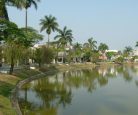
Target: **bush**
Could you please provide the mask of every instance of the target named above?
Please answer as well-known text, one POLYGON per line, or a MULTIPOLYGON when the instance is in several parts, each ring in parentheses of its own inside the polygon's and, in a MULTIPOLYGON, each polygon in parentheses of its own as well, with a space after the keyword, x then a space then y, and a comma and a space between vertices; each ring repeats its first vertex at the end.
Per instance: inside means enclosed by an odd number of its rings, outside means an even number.
POLYGON ((120 64, 124 62, 124 58, 122 57, 117 57, 119 58, 115 59, 115 63, 116 63, 120 64))

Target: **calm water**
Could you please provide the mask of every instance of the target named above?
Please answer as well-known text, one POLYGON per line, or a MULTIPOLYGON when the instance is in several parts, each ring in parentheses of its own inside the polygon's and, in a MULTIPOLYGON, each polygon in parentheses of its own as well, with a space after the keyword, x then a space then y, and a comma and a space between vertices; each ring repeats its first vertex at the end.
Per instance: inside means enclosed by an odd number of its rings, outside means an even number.
POLYGON ((25 115, 138 115, 138 66, 131 66, 127 67, 117 66, 113 66, 111 67, 97 67, 93 69, 76 70, 72 71, 60 72, 55 75, 39 79, 31 82, 32 83, 27 84, 20 90, 19 95, 19 100, 22 111, 25 115))

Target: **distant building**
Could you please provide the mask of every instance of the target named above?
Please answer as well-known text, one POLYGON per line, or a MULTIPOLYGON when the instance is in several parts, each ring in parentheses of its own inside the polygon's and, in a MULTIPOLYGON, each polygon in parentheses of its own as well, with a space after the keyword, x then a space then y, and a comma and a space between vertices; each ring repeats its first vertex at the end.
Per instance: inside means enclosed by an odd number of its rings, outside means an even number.
POLYGON ((116 53, 120 52, 117 50, 106 50, 106 54, 108 52, 112 52, 116 53))
POLYGON ((133 56, 138 56, 138 49, 134 50, 133 51, 133 56))

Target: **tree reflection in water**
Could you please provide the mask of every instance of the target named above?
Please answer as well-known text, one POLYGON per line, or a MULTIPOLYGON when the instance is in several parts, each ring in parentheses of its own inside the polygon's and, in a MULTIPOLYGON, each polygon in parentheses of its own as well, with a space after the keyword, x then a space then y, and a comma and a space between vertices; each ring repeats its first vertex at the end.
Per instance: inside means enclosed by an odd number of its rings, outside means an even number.
MULTIPOLYGON (((138 73, 138 67, 132 66, 107 66, 103 67, 96 67, 91 69, 75 70, 65 72, 61 72, 53 76, 48 77, 40 79, 34 81, 29 84, 31 88, 24 86, 21 91, 22 93, 27 94, 24 96, 19 95, 19 102, 21 107, 24 114, 31 115, 35 115, 35 112, 42 115, 57 115, 58 113, 58 107, 62 105, 64 109, 66 106, 70 105, 72 100, 73 95, 72 94, 72 90, 75 89, 77 90, 78 88, 82 87, 86 89, 87 89, 87 91, 91 93, 98 88, 107 85, 109 80, 113 78, 115 78, 122 75, 124 80, 130 82, 133 78, 133 72, 134 74, 138 73), (37 103, 32 101, 27 100, 27 95, 30 90, 36 94, 35 97, 37 99, 41 100, 42 103, 38 102, 37 103), (27 88, 27 93, 26 91, 27 88)), ((138 78, 136 81, 135 79, 135 83, 138 87, 138 78)))

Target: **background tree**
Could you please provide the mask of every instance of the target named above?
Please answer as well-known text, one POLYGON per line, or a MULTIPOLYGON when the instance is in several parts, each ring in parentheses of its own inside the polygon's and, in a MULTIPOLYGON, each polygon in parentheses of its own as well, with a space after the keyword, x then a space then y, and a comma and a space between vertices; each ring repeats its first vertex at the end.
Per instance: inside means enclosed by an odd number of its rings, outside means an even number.
POLYGON ((49 40, 50 42, 49 37, 50 35, 53 30, 53 32, 58 29, 58 24, 56 20, 56 18, 51 15, 48 16, 45 16, 43 20, 42 18, 40 21, 41 28, 41 32, 45 30, 48 35, 48 48, 49 46, 49 40))
POLYGON ((99 56, 100 56, 98 51, 95 50, 93 51, 91 56, 92 56, 91 62, 93 63, 97 63, 99 60, 99 56))
POLYGON ((44 45, 42 48, 42 54, 43 52, 42 57, 42 62, 48 64, 50 64, 54 58, 54 53, 53 49, 45 47, 44 45))
POLYGON ((37 8, 37 2, 40 2, 40 0, 24 0, 23 4, 22 2, 22 7, 25 8, 25 24, 26 30, 27 32, 28 20, 28 8, 30 8, 33 4, 36 10, 37 8))
POLYGON ((72 42, 73 37, 72 30, 68 29, 67 29, 66 25, 63 29, 64 30, 60 30, 59 28, 58 32, 58 36, 57 34, 54 39, 58 39, 60 46, 64 47, 65 49, 65 45, 66 47, 68 43, 71 44, 72 42))
POLYGON ((109 60, 111 60, 111 58, 117 54, 116 52, 106 52, 106 55, 109 60))
POLYGON ((82 50, 82 45, 77 42, 74 46, 75 54, 75 59, 76 57, 75 62, 77 62, 77 61, 81 62, 82 50))
MULTIPOLYGON (((58 39, 57 42, 58 43, 57 46, 57 51, 59 50, 58 49, 62 49, 60 50, 64 51, 65 54, 65 45, 66 47, 68 43, 71 44, 72 42, 73 37, 72 32, 72 30, 68 29, 67 29, 66 25, 63 29, 64 30, 60 30, 59 28, 58 33, 59 34, 54 37, 55 40, 58 39)), ((58 58, 58 51, 57 54, 56 58, 57 56, 58 58)), ((70 51, 70 53, 71 53, 71 52, 70 51)), ((56 59, 56 61, 57 61, 57 60, 56 59)))
POLYGON ((123 52, 124 53, 124 57, 128 57, 131 53, 133 50, 134 49, 130 46, 126 46, 123 52))
POLYGON ((96 43, 97 45, 97 40, 96 42, 93 38, 89 38, 88 40, 89 46, 92 51, 96 50, 97 48, 96 43))
POLYGON ((36 48, 34 54, 34 59, 36 63, 38 63, 40 69, 42 63, 42 59, 43 55, 42 48, 36 48))
POLYGON ((100 43, 100 46, 99 44, 98 50, 102 52, 102 53, 106 53, 104 52, 109 49, 108 45, 104 43, 100 43))
POLYGON ((97 45, 97 41, 95 41, 92 37, 88 39, 88 42, 83 44, 84 58, 85 61, 91 61, 91 63, 93 59, 92 59, 94 55, 97 48, 96 43, 97 45))
POLYGON ((39 64, 39 68, 43 67, 41 66, 45 64, 49 64, 53 61, 54 57, 54 52, 52 48, 49 48, 45 46, 41 46, 43 47, 36 48, 34 52, 34 58, 35 62, 39 64))

